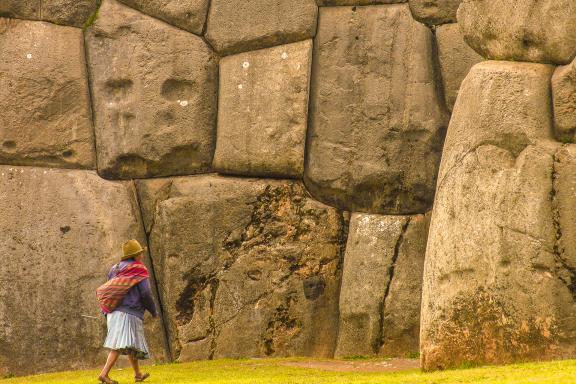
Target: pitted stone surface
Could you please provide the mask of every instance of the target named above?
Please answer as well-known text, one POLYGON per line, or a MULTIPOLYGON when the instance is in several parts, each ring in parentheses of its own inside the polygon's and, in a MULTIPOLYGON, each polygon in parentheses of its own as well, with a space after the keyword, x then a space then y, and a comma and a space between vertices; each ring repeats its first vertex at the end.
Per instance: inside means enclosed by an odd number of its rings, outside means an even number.
POLYGON ((462 0, 409 0, 409 4, 413 15, 416 20, 429 25, 436 25, 456 22, 458 8, 462 0))
MULTIPOLYGON (((127 239, 136 238, 145 243, 134 186, 127 182, 112 182, 101 179, 94 171, 64 170, 30 167, 0 166, 0 224, 2 261, 0 270, 0 375, 79 369, 97 366, 105 360, 107 352, 101 347, 106 334, 105 318, 101 315, 95 297, 95 289, 104 282, 111 266, 119 261, 122 243, 127 239), (81 315, 94 316, 95 320, 81 315)), ((147 319, 147 336, 154 359, 162 360, 164 352, 160 322, 147 319)))
POLYGON ((437 49, 443 84, 444 94, 447 108, 452 111, 457 98, 458 93, 461 83, 464 79, 472 67, 484 59, 479 55, 464 42, 458 23, 441 25, 436 28, 437 49))
POLYGON ((426 255, 422 310, 421 352, 424 369, 454 367, 463 363, 494 364, 575 356, 576 308, 574 297, 574 270, 560 246, 564 223, 558 217, 558 204, 574 204, 572 191, 571 201, 565 201, 567 189, 562 194, 555 188, 560 176, 556 163, 560 144, 554 141, 551 124, 550 80, 554 67, 538 64, 499 62, 485 62, 476 65, 464 81, 454 111, 446 140, 426 255))
POLYGON ((411 216, 389 216, 365 214, 352 214, 344 261, 339 310, 340 314, 336 357, 380 355, 389 356, 405 356, 418 351, 418 341, 422 276, 428 224, 428 218, 423 215, 411 216))
POLYGON ((0 0, 0 16, 4 17, 35 20, 43 20, 62 25, 68 25, 78 27, 82 27, 88 20, 91 15, 97 10, 98 0, 0 0))
POLYGON ((466 42, 485 58, 500 60, 521 61, 556 64, 569 64, 576 54, 576 9, 573 0, 523 0, 519 1, 499 0, 463 0, 458 11, 458 21, 463 31, 466 42))
POLYGON ((180 0, 176 1, 170 0, 120 0, 124 3, 147 14, 165 21, 173 25, 199 35, 202 34, 206 20, 209 6, 209 0, 180 0))
POLYGON ((433 48, 432 34, 428 28, 412 19, 408 5, 384 5, 365 7, 321 7, 318 34, 315 41, 311 96, 311 122, 308 139, 308 153, 305 174, 306 185, 314 196, 324 202, 351 211, 390 214, 404 214, 425 212, 431 208, 447 117, 437 90, 436 77, 432 58, 433 48))
POLYGON ((164 305, 169 319, 174 355, 181 361, 204 358, 286 356, 331 356, 335 346, 338 318, 337 294, 340 283, 340 259, 345 240, 345 223, 341 212, 308 198, 301 183, 293 181, 226 178, 210 175, 138 182, 140 198, 153 200, 145 205, 144 215, 155 217, 146 221, 151 224, 151 248, 164 305))
POLYGON ((304 169, 304 150, 307 124, 309 79, 312 56, 312 40, 301 42, 225 57, 220 64, 220 93, 219 100, 217 140, 214 162, 214 167, 218 172, 225 173, 256 176, 301 177, 304 169))
POLYGON ((575 142, 576 136, 576 63, 572 62, 571 64, 559 67, 556 69, 552 78, 552 89, 554 117, 554 126, 557 139, 564 142, 575 142))
POLYGON ((211 0, 206 33, 206 38, 220 54, 226 55, 259 49, 294 42, 311 38, 315 35, 318 9, 314 0, 254 0, 248 1, 226 0, 211 0))
POLYGON ((49 166, 72 168, 95 168, 94 134, 91 119, 89 95, 82 35, 82 31, 76 28, 59 26, 44 22, 0 18, 0 163, 7 164, 49 166))
POLYGON ((88 31, 87 40, 94 104, 99 173, 108 178, 136 178, 205 172, 210 168, 214 149, 216 116, 218 58, 201 38, 131 9, 113 0, 105 0, 101 7, 97 21, 88 31))

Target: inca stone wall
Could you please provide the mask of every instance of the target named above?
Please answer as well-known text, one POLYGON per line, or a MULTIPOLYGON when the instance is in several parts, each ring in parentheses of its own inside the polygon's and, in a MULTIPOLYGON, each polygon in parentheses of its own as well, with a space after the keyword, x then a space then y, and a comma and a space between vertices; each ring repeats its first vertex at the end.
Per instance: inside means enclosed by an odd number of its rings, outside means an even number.
MULTIPOLYGON (((576 92, 573 81, 571 61, 576 54, 574 23, 575 9, 572 2, 555 0, 539 1, 501 1, 463 0, 458 10, 458 19, 465 42, 489 61, 475 65, 462 84, 455 104, 443 151, 425 261, 421 326, 421 351, 423 367, 429 369, 452 367, 464 363, 483 364, 572 357, 576 356, 576 269, 572 241, 575 222, 569 207, 576 197, 572 186, 576 175, 573 171, 573 102, 576 92)), ((443 44, 439 38, 441 61, 443 44)))
POLYGON ((576 309, 576 217, 573 213, 576 162, 574 142, 576 97, 574 9, 568 1, 404 0, 186 0, 0 1, 0 221, 0 376, 89 367, 103 362, 105 324, 95 304, 94 291, 118 257, 122 242, 133 237, 147 244, 161 318, 146 321, 154 359, 185 361, 197 359, 297 356, 328 357, 421 355, 424 369, 446 368, 466 363, 495 363, 576 356, 576 309))

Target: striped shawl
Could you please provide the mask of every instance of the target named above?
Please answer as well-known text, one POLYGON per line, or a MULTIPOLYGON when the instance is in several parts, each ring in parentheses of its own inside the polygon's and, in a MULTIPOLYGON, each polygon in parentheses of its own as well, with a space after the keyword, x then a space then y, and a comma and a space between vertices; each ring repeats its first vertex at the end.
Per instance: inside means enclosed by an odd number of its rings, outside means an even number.
POLYGON ((115 276, 102 285, 96 290, 97 300, 102 311, 106 314, 113 312, 122 302, 122 301, 130 289, 149 277, 149 273, 146 266, 141 261, 137 261, 116 272, 115 276))

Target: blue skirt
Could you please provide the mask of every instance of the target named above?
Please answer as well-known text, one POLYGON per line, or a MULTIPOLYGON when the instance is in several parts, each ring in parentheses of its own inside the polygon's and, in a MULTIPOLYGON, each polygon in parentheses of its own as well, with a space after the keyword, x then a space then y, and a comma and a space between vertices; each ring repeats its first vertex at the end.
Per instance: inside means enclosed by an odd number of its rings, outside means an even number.
POLYGON ((127 355, 131 355, 141 360, 150 358, 148 346, 144 334, 143 320, 133 315, 117 311, 107 315, 107 323, 108 333, 104 345, 105 348, 118 351, 122 354, 127 355))

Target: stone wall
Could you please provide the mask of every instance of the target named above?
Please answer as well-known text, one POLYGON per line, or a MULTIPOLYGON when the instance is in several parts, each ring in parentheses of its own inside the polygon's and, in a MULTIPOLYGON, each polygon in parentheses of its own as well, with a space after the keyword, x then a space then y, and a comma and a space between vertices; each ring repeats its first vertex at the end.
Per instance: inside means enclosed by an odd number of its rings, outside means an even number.
POLYGON ((533 1, 504 1, 462 0, 457 16, 465 42, 489 61, 475 65, 462 84, 453 112, 443 152, 425 262, 421 327, 421 349, 423 369, 447 368, 464 364, 497 364, 521 361, 572 357, 576 356, 576 264, 572 244, 575 221, 570 213, 574 198, 573 147, 574 136, 573 103, 576 96, 571 60, 576 56, 575 9, 572 2, 559 0, 533 1))
POLYGON ((122 241, 134 237, 149 245, 149 262, 162 314, 159 320, 146 319, 155 360, 291 356, 342 357, 357 355, 408 356, 421 351, 424 369, 444 368, 466 363, 494 363, 575 355, 574 255, 575 221, 570 209, 573 196, 575 84, 573 10, 566 0, 518 1, 519 8, 483 0, 184 0, 176 2, 161 0, 0 0, 0 207, 0 249, 5 260, 0 266, 0 375, 90 367, 102 362, 105 325, 97 310, 93 292, 118 257, 122 241), (484 58, 534 63, 483 62, 484 58))

